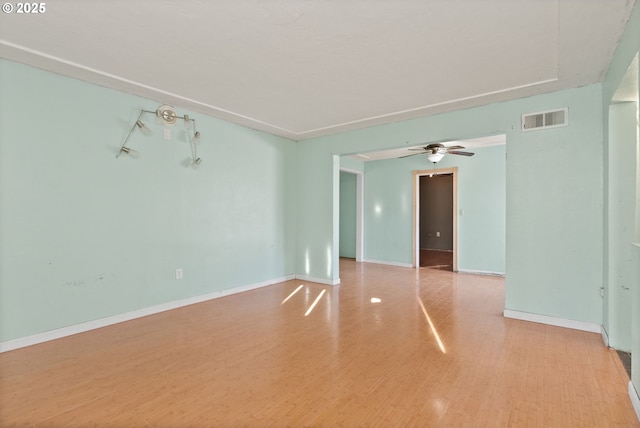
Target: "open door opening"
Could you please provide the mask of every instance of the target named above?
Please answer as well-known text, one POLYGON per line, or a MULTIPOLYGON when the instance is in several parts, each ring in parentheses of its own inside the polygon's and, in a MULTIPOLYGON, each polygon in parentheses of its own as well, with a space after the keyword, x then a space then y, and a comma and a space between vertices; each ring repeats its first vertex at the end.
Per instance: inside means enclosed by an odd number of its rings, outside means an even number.
POLYGON ((457 272, 457 168, 442 169, 421 171, 414 171, 414 267, 426 267, 457 272))
POLYGON ((419 176, 419 229, 418 233, 419 261, 419 266, 442 270, 453 271, 453 174, 438 174, 434 175, 419 176))
POLYGON ((339 200, 339 257, 354 258, 358 262, 362 261, 364 252, 363 237, 363 173, 359 171, 342 168, 340 169, 339 200))

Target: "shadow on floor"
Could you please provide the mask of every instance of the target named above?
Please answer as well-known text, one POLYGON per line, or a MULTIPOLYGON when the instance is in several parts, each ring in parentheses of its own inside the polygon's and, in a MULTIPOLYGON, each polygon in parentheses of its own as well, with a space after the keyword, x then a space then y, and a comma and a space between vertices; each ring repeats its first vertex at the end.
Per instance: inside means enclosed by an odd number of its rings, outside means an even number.
POLYGON ((623 351, 616 350, 617 353, 629 377, 630 379, 631 377, 631 353, 623 351))

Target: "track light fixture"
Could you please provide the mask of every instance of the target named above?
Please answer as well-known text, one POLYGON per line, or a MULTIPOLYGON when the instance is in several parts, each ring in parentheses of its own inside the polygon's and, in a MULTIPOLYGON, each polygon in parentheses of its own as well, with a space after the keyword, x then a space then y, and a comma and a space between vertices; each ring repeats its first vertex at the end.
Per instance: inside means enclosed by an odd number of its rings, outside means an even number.
POLYGON ((191 118, 187 115, 179 116, 173 107, 168 105, 161 105, 154 111, 146 110, 142 109, 136 120, 130 130, 116 157, 117 158, 123 153, 132 157, 137 157, 139 152, 128 147, 127 144, 136 128, 145 134, 150 134, 151 130, 141 121, 144 114, 154 114, 165 125, 170 126, 175 125, 179 118, 183 120, 185 125, 188 129, 188 137, 192 156, 190 159, 190 164, 194 169, 199 167, 201 160, 197 155, 197 150, 196 146, 200 139, 200 132, 196 130, 196 123, 195 119, 191 118))

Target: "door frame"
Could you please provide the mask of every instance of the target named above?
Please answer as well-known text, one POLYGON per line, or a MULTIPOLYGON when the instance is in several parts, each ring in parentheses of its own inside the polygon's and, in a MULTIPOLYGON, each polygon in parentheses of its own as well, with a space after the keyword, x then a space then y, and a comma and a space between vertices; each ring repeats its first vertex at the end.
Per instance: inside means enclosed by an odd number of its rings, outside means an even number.
POLYGON ((458 171, 458 167, 451 167, 449 168, 440 168, 428 170, 414 170, 413 173, 413 261, 413 267, 419 268, 420 259, 419 242, 420 222, 419 201, 420 177, 425 176, 452 174, 453 178, 453 214, 452 218, 453 224, 453 271, 458 272, 458 265, 457 261, 458 257, 457 251, 458 243, 458 227, 457 214, 458 210, 457 206, 458 196, 457 192, 458 188, 457 177, 458 171))

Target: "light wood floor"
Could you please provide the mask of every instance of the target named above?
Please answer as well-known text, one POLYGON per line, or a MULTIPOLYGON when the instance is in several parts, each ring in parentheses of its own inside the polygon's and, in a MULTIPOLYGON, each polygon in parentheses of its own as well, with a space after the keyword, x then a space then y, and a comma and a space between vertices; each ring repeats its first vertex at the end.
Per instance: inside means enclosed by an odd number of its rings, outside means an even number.
POLYGON ((207 302, 22 349, 0 354, 0 425, 50 427, 185 427, 302 427, 306 426, 329 427, 574 427, 639 426, 627 394, 627 376, 615 352, 604 347, 600 335, 503 318, 504 279, 440 271, 362 264, 343 259, 341 265, 342 286, 332 287, 297 280, 207 302), (321 291, 326 290, 311 313, 304 315, 321 291), (302 283, 305 287, 282 303, 302 283))

